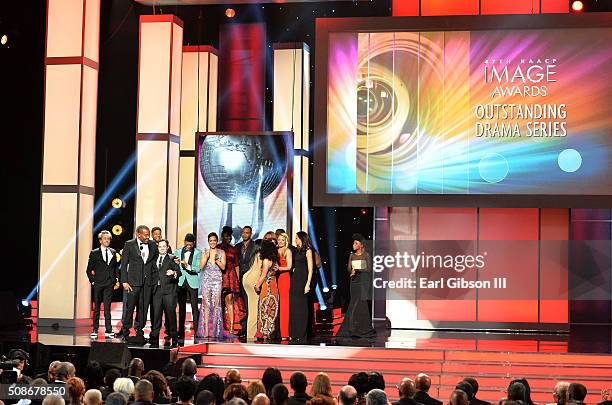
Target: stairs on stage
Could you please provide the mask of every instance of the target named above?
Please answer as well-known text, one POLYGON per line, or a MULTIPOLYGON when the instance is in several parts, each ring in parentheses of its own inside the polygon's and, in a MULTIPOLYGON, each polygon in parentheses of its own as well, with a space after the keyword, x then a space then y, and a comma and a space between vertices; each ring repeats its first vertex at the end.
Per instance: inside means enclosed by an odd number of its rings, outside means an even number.
POLYGON ((404 376, 413 378, 420 372, 426 372, 433 379, 430 394, 446 403, 456 383, 464 377, 471 376, 478 378, 480 386, 477 398, 495 403, 504 396, 509 382, 515 378, 526 377, 531 385, 533 401, 541 404, 553 402, 552 391, 557 381, 581 382, 588 388, 587 404, 601 402, 600 394, 602 389, 609 389, 612 385, 612 355, 553 353, 530 353, 487 351, 436 350, 294 345, 221 343, 203 343, 182 348, 180 352, 182 357, 196 352, 202 354, 202 364, 198 371, 199 378, 215 372, 223 377, 229 368, 239 368, 244 382, 261 378, 264 368, 275 367, 280 369, 287 387, 291 373, 299 370, 306 374, 310 383, 318 372, 323 371, 329 375, 335 394, 345 384, 353 373, 360 371, 378 371, 383 373, 387 386, 386 391, 392 401, 398 398, 396 386, 404 376))

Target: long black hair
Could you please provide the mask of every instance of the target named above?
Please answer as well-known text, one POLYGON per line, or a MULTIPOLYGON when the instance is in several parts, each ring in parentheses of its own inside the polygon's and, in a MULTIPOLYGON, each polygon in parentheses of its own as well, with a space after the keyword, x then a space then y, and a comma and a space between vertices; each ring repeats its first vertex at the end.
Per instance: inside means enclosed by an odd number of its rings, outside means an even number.
POLYGON ((296 235, 300 239, 302 243, 300 248, 298 248, 299 253, 304 254, 309 249, 314 250, 312 242, 309 236, 306 232, 302 231, 298 231, 296 235))
POLYGON ((261 243, 260 255, 262 260, 268 259, 274 263, 278 263, 279 259, 278 249, 272 240, 268 240, 264 239, 261 243))

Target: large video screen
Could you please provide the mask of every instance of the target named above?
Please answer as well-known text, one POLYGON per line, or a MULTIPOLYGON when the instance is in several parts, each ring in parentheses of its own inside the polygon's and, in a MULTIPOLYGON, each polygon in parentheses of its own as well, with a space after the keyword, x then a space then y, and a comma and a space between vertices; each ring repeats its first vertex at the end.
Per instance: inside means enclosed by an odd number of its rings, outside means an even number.
POLYGON ((285 132, 249 133, 201 133, 198 138, 196 164, 196 227, 197 246, 208 247, 207 237, 209 233, 214 232, 220 236, 223 226, 233 227, 233 243, 240 241, 242 227, 249 224, 253 230, 253 239, 261 238, 266 231, 282 228, 287 230, 288 210, 288 179, 291 175, 292 157, 291 137, 285 132))
MULTIPOLYGON (((465 205, 533 205, 536 200, 542 205, 599 206, 612 205, 612 82, 609 78, 612 64, 612 27, 600 17, 592 24, 583 16, 568 15, 552 18, 539 16, 457 18, 459 30, 414 29, 411 18, 384 18, 360 30, 358 19, 334 31, 334 19, 318 31, 321 56, 325 61, 318 89, 325 94, 324 111, 319 109, 317 119, 323 122, 317 132, 317 166, 324 166, 326 182, 314 191, 319 204, 338 200, 350 205, 367 203, 440 205, 461 203, 465 205), (504 28, 518 20, 523 27, 504 28), (475 27, 484 21, 488 27, 475 27)), ((439 25, 453 26, 453 19, 445 18, 439 25)))

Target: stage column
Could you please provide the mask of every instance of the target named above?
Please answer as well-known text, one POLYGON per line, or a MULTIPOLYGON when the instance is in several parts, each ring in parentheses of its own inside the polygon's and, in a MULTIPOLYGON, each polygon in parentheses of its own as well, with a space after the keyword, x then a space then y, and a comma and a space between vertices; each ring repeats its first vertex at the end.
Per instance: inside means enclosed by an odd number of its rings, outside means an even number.
POLYGON ((290 225, 289 235, 301 230, 308 231, 309 198, 308 194, 309 174, 309 110, 310 96, 309 92, 310 52, 308 45, 304 43, 276 43, 274 47, 274 66, 273 131, 293 131, 294 160, 293 165, 294 169, 292 187, 292 216, 290 225))
POLYGON ((179 140, 180 126, 183 22, 174 15, 142 15, 140 19, 137 131, 137 152, 135 225, 160 226, 171 246, 176 247, 178 211, 179 140))
POLYGON ((85 326, 91 322, 91 289, 85 272, 89 252, 92 246, 92 225, 94 194, 95 142, 97 103, 100 0, 47 0, 47 39, 45 55, 45 84, 43 154, 41 195, 40 244, 38 301, 38 327, 56 324, 61 327, 85 326))
POLYGON ((180 148, 178 207, 177 247, 180 246, 186 233, 193 233, 194 229, 195 214, 194 210, 195 176, 194 167, 196 159, 196 132, 215 132, 217 123, 218 53, 216 49, 210 46, 183 46, 182 78, 180 148))

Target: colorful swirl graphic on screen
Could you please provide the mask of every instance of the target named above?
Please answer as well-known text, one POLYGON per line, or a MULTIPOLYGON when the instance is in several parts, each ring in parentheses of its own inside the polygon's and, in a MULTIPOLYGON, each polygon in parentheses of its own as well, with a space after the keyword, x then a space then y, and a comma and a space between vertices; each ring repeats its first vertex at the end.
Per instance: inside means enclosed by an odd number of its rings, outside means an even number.
POLYGON ((589 29, 427 32, 331 33, 329 47, 327 138, 327 191, 331 193, 495 194, 612 195, 612 177, 608 174, 612 163, 612 83, 608 79, 612 58, 612 28, 589 29))

